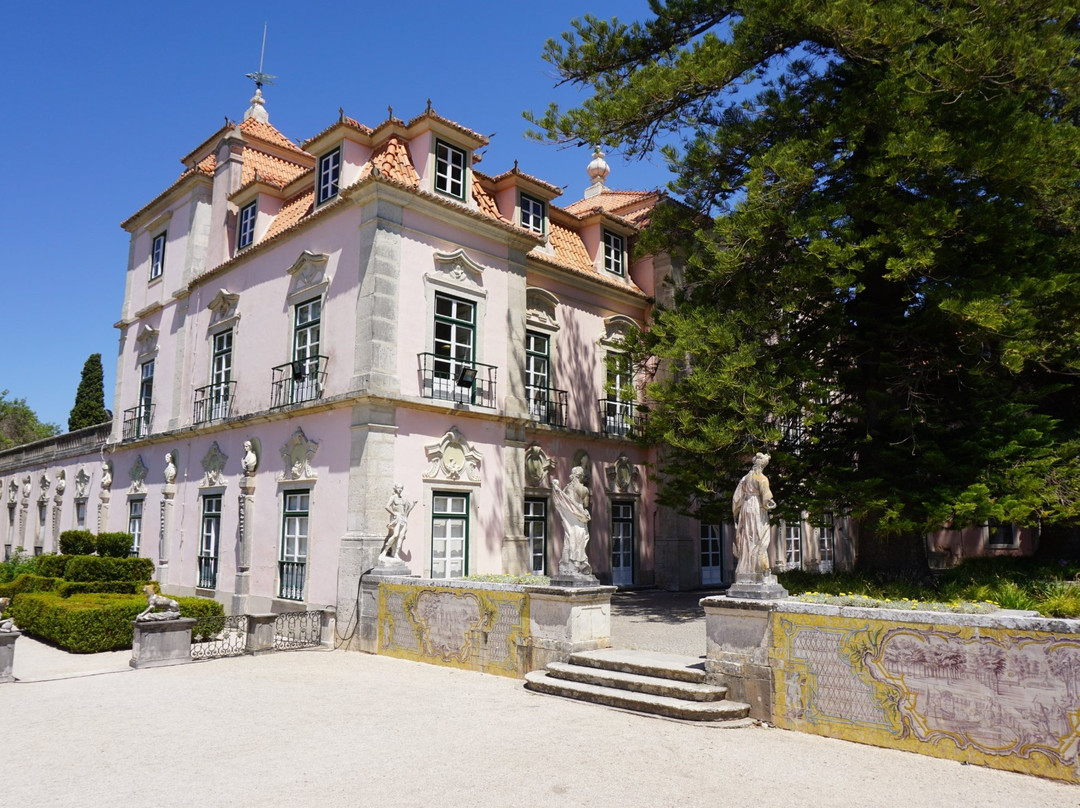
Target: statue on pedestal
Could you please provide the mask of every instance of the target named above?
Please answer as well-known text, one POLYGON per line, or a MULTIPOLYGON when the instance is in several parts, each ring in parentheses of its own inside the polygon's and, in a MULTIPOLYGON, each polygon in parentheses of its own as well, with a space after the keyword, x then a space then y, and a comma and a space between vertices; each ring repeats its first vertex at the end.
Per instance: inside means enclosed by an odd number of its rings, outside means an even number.
MULTIPOLYGON (((12 620, 0 618, 0 632, 10 632, 14 630, 14 624, 12 620)), ((10 598, 5 597, 0 599, 0 615, 9 608, 11 600, 10 598)))
POLYGON ((134 619, 139 622, 155 621, 176 619, 180 618, 179 606, 176 600, 156 594, 152 585, 147 585, 142 588, 148 599, 148 607, 134 619))
POLYGON ((757 453, 753 459, 751 470, 741 479, 733 494, 732 505, 735 524, 735 538, 733 552, 738 561, 736 569, 735 582, 728 590, 727 596, 760 599, 773 599, 784 598, 788 594, 771 572, 768 552, 771 534, 768 512, 776 507, 768 479, 763 472, 770 459, 769 454, 757 453))
POLYGON ((575 466, 571 471, 569 481, 561 488, 557 480, 552 480, 552 498, 563 525, 564 535, 564 546, 559 565, 559 574, 571 576, 592 576, 592 570, 588 562, 586 549, 589 538, 590 507, 591 497, 589 490, 583 482, 584 470, 581 466, 575 466))
POLYGON ((388 534, 379 557, 380 562, 395 562, 399 561, 398 555, 407 531, 407 518, 417 501, 410 502, 402 497, 403 486, 400 484, 394 484, 393 493, 385 507, 391 518, 387 526, 388 534))
POLYGON ((173 454, 170 452, 165 454, 165 460, 164 479, 166 484, 173 484, 177 475, 177 469, 174 462, 173 454))

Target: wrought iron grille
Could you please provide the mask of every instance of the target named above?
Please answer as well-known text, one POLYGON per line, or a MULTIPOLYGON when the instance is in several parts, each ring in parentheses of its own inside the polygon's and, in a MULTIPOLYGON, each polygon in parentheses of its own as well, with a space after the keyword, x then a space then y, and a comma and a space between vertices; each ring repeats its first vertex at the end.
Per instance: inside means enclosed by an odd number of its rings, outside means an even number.
POLYGON ((527 397, 530 414, 540 422, 551 426, 566 427, 568 391, 551 388, 526 388, 527 397))
POLYGON ((302 600, 304 590, 306 562, 279 561, 280 584, 279 595, 282 599, 302 600))
POLYGON ((277 408, 321 398, 326 377, 328 357, 320 355, 287 363, 273 368, 272 373, 271 408, 277 408))
POLYGON ((496 385, 497 367, 465 359, 458 359, 433 353, 419 353, 418 358, 422 397, 495 408, 496 402, 496 385))
POLYGON ((603 433, 616 436, 639 437, 643 435, 647 421, 647 415, 642 411, 636 411, 637 407, 634 402, 630 402, 611 399, 600 399, 598 403, 603 433))
POLYGON ((241 655, 245 652, 248 629, 248 615, 221 616, 215 615, 199 618, 192 629, 191 655, 193 659, 206 659, 241 655))
POLYGON ((122 437, 124 441, 143 437, 150 434, 155 404, 143 404, 124 411, 123 428, 122 437))
POLYGON ((230 417, 236 382, 229 381, 198 388, 195 391, 193 422, 197 424, 230 417))
POLYGON ((198 560, 199 570, 199 581, 198 586, 202 588, 215 589, 218 571, 218 558, 211 556, 199 556, 198 560))
POLYGON ((322 611, 301 611, 284 613, 277 616, 274 627, 274 650, 286 650, 302 648, 317 647, 321 644, 321 637, 322 611))

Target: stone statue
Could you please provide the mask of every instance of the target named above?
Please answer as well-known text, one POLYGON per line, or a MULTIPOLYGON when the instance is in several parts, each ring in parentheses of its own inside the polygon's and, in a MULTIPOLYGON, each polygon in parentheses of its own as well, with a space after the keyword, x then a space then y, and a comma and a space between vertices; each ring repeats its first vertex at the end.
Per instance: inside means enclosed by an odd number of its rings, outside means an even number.
POLYGON ((768 479, 763 472, 770 459, 769 454, 757 453, 753 459, 752 468, 741 480, 735 490, 732 501, 732 506, 735 523, 735 541, 733 551, 737 559, 736 578, 766 574, 770 568, 768 553, 771 533, 768 515, 768 511, 776 507, 770 488, 768 479))
POLYGON ((62 496, 66 489, 66 471, 62 469, 57 473, 55 488, 55 496, 62 496))
MULTIPOLYGON (((10 632, 14 630, 14 622, 10 619, 0 619, 0 632, 10 632)), ((11 600, 10 598, 5 597, 0 599, 0 615, 9 608, 11 600)))
POLYGON ((249 477, 253 475, 258 465, 258 458, 253 448, 250 440, 246 440, 243 444, 244 454, 241 460, 242 469, 244 476, 249 477))
POLYGON ((587 559, 586 549, 589 538, 589 523, 591 518, 589 511, 591 497, 588 487, 583 483, 584 469, 580 466, 575 466, 571 471, 569 481, 561 488, 557 480, 552 480, 552 498, 563 525, 564 533, 564 546, 559 565, 559 575, 580 576, 592 576, 592 571, 587 559))
POLYGON ((164 478, 166 484, 173 484, 177 475, 177 469, 174 462, 173 453, 169 452, 165 456, 165 461, 164 478))
POLYGON ((397 483, 393 488, 393 493, 384 509, 392 516, 387 526, 388 534, 379 557, 380 561, 396 560, 407 531, 407 518, 417 501, 409 502, 402 497, 403 486, 397 483))
POLYGON ((152 585, 145 585, 143 590, 148 600, 148 607, 135 618, 139 622, 179 619, 180 615, 177 601, 161 595, 156 594, 152 585))
POLYGON ((22 495, 24 499, 29 499, 31 493, 32 487, 32 481, 30 475, 26 475, 23 480, 22 487, 22 495))
POLYGON ((111 489, 112 481, 111 465, 106 461, 102 463, 101 476, 101 489, 104 491, 111 489))

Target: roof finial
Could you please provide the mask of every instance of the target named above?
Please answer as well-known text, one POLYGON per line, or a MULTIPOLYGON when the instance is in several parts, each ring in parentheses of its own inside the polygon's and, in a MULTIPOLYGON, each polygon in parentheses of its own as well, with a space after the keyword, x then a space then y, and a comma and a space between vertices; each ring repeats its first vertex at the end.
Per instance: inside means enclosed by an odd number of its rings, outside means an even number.
POLYGON ((514 170, 517 171, 518 169, 518 161, 516 158, 514 161, 514 170))
POLYGON ((264 28, 259 68, 257 72, 244 74, 255 82, 256 88, 255 94, 250 101, 251 105, 245 114, 244 119, 253 118, 262 122, 269 122, 269 117, 264 107, 265 103, 262 96, 261 89, 264 84, 274 84, 274 76, 263 72, 266 38, 268 24, 264 21, 264 28))
POLYGON ((604 182, 610 172, 610 168, 608 164, 604 159, 604 155, 598 144, 594 148, 593 157, 592 161, 588 164, 587 170, 591 183, 585 192, 584 197, 589 198, 597 195, 606 190, 604 182))
POLYGON ((432 110, 432 102, 430 98, 427 99, 426 112, 431 114, 432 110))
POLYGON ((388 105, 388 116, 391 121, 394 117, 392 107, 391 105, 388 105))

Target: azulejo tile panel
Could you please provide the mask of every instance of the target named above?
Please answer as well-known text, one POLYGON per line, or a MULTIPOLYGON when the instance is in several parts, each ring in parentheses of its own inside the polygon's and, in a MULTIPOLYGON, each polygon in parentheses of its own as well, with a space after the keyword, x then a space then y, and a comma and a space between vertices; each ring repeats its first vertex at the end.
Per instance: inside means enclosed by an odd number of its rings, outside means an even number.
POLYGON ((519 649, 527 643, 529 632, 528 599, 523 592, 422 584, 418 585, 384 583, 379 586, 379 653, 401 658, 516 677, 521 677, 519 649))
POLYGON ((977 626, 863 620, 827 615, 773 612, 772 643, 774 686, 774 719, 787 728, 1080 783, 1080 636, 977 626))

